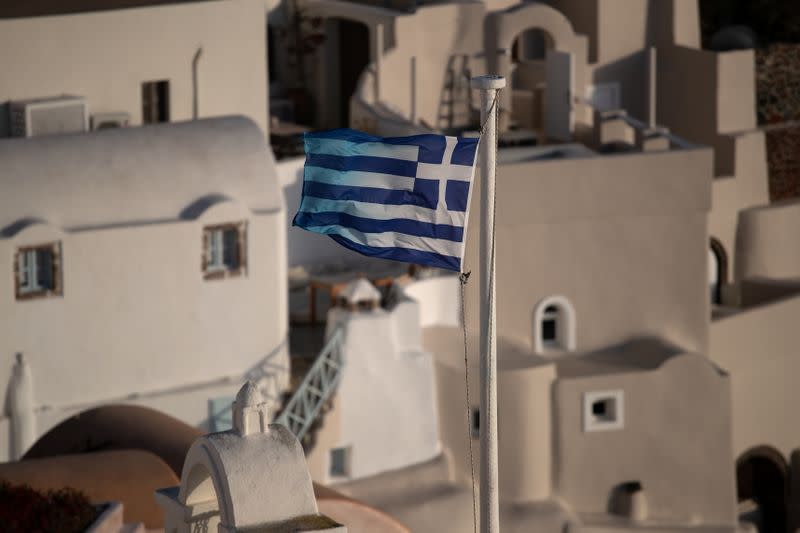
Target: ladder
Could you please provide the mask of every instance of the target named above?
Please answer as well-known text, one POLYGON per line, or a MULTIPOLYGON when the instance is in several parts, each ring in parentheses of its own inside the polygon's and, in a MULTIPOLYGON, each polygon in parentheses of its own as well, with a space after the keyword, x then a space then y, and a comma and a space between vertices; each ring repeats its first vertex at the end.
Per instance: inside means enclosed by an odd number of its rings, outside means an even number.
POLYGON ((342 326, 335 329, 304 378, 279 415, 274 422, 285 426, 293 433, 298 440, 302 441, 317 418, 326 402, 331 398, 343 374, 344 360, 342 350, 342 326))
POLYGON ((454 56, 449 57, 446 69, 444 82, 440 96, 437 120, 437 127, 440 131, 447 132, 456 127, 466 125, 469 121, 471 91, 469 87, 469 58, 465 56, 454 56), (456 65, 460 60, 460 68, 456 65))

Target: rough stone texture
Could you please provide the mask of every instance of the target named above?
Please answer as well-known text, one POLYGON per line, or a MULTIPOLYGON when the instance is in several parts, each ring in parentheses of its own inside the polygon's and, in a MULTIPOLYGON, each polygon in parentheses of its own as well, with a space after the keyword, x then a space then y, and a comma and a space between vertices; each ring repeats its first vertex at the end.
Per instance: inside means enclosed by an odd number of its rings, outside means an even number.
POLYGON ((776 44, 756 51, 756 78, 758 98, 757 111, 759 124, 783 124, 787 127, 770 131, 766 135, 768 153, 770 192, 771 201, 775 201, 800 196, 800 124, 792 125, 785 123, 800 120, 800 44, 776 44))
MULTIPOLYGON (((768 157, 770 197, 772 201, 783 200, 800 196, 800 124, 794 127, 766 132, 766 141, 768 157)), ((797 110, 800 112, 800 105, 797 110)))
POLYGON ((758 98, 758 123, 763 124, 770 124, 800 119, 800 45, 794 44, 776 44, 756 51, 756 78, 758 98))
POLYGON ((800 130, 800 126, 786 123, 800 120, 800 44, 774 44, 768 47, 756 51, 756 86, 758 93, 758 124, 763 125, 781 124, 785 127, 767 132, 767 150, 769 165, 769 182, 770 200, 775 201, 800 196, 800 130))

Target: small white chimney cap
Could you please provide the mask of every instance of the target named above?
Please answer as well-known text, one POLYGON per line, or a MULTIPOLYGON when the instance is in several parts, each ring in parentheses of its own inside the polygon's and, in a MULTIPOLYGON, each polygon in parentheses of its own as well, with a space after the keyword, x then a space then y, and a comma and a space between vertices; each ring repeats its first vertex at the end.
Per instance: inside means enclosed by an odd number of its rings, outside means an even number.
POLYGON ((338 296, 343 299, 349 304, 353 305, 363 302, 370 302, 379 301, 381 297, 381 293, 374 285, 364 278, 359 278, 348 284, 338 296))

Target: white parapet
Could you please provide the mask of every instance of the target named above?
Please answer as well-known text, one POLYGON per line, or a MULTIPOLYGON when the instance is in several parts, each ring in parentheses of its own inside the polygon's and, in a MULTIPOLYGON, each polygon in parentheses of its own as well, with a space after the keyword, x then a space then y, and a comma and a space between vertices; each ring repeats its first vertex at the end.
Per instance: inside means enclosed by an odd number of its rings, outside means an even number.
POLYGON ((181 533, 199 530, 233 533, 258 527, 264 533, 286 531, 346 533, 346 527, 319 513, 311 480, 300 443, 283 425, 266 425, 266 404, 257 387, 248 381, 240 390, 233 405, 234 428, 228 431, 206 435, 197 439, 188 451, 182 471, 181 486, 156 490, 156 500, 165 512, 165 531, 181 533))

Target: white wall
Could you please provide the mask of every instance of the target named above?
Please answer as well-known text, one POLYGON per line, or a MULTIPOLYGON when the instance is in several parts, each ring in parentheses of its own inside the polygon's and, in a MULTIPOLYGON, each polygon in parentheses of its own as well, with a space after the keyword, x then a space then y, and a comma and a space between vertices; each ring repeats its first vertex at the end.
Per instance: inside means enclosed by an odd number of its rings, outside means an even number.
MULTIPOLYGON (((0 63, 3 73, 0 77, 0 103, 10 100, 71 94, 88 97, 90 112, 129 112, 134 126, 142 123, 142 82, 165 79, 170 81, 170 112, 172 121, 192 119, 192 60, 198 48, 204 49, 198 64, 198 96, 199 117, 238 114, 249 116, 267 133, 266 6, 259 0, 228 0, 199 2, 58 16, 0 20, 0 63)), ((7 126, 0 113, 0 136, 5 136, 7 126)))
MULTIPOLYGON (((6 354, 0 367, 0 384, 9 383, 14 352, 23 352, 32 369, 35 388, 35 406, 59 408, 100 403, 155 392, 168 392, 229 377, 238 384, 245 373, 272 376, 271 394, 277 395, 288 385, 287 318, 284 214, 280 211, 256 216, 238 203, 226 202, 212 206, 196 220, 72 232, 68 233, 42 223, 27 228, 0 243, 0 299, 0 353, 6 354), (63 296, 21 301, 15 301, 13 261, 16 248, 56 240, 62 242, 63 296), (247 275, 238 278, 204 281, 201 270, 202 228, 206 224, 247 220, 247 275)), ((208 396, 201 389, 196 399, 200 412, 207 409, 208 396)), ((195 413, 187 422, 200 423, 195 413)), ((188 412, 183 408, 175 408, 177 415, 188 412)))
POLYGON ((439 326, 448 327, 461 327, 461 322, 460 282, 458 276, 448 275, 419 280, 403 287, 403 293, 408 297, 417 302, 419 308, 420 326, 423 328, 439 326))
POLYGON ((350 479, 356 479, 416 464, 436 457, 440 452, 433 361, 431 355, 422 351, 417 303, 406 299, 391 311, 377 310, 372 312, 351 314, 341 309, 332 309, 328 318, 330 322, 341 322, 345 328, 343 348, 346 362, 344 374, 337 393, 336 403, 340 411, 339 441, 334 446, 351 446, 350 479))
POLYGON ((788 458, 800 441, 796 410, 797 389, 796 378, 800 369, 797 348, 800 336, 797 326, 797 318, 800 314, 800 297, 796 296, 741 312, 712 322, 710 330, 710 359, 731 375, 733 418, 733 450, 736 457, 757 446, 771 446, 788 458))
POLYGON ((288 248, 288 266, 309 265, 314 265, 322 263, 343 264, 349 264, 360 261, 364 261, 363 256, 340 245, 327 236, 307 231, 298 227, 292 227, 292 221, 298 210, 302 194, 304 157, 281 160, 277 165, 278 178, 283 192, 287 230, 288 248))

